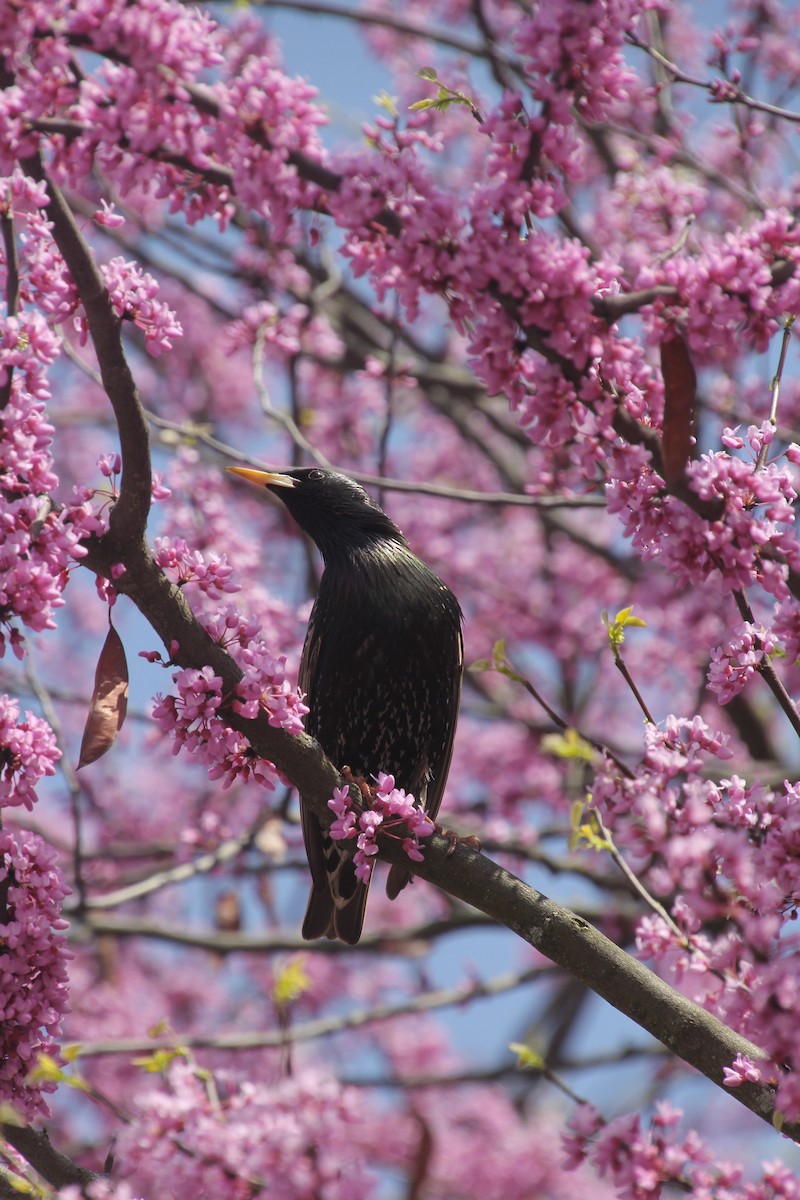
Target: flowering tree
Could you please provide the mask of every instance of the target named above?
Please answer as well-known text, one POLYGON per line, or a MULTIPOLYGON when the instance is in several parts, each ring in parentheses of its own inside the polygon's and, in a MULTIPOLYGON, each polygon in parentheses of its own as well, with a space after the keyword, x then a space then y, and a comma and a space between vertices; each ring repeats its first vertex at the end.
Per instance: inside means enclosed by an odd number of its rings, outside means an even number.
POLYGON ((338 144, 313 86, 287 74, 258 4, 208 12, 171 0, 0 0, 0 285, 5 306, 0 341, 0 1015, 0 1195, 126 1197, 657 1197, 667 1183, 700 1200, 800 1196, 790 1142, 800 1140, 800 1075, 796 1069, 800 786, 793 782, 799 729, 800 555, 794 524, 799 405, 790 332, 800 305, 793 142, 800 117, 800 7, 739 0, 718 30, 694 27, 688 4, 623 0, 373 2, 356 14, 388 85, 361 140, 338 144), (444 818, 483 850, 395 823, 406 802, 382 775, 375 807, 305 733, 296 669, 319 564, 282 511, 224 475, 225 465, 335 465, 365 483, 462 602, 468 670, 444 818), (299 939, 306 878, 294 790, 370 863, 403 861, 418 878, 393 905, 374 891, 359 946, 299 939), (513 993, 520 1003, 498 1050, 484 1004, 513 993), (652 1036, 609 1037, 593 991, 652 1036), (476 1010, 468 1048, 453 1033, 454 1006, 476 1010), (615 1077, 627 1059, 623 1102, 591 1067, 615 1077), (739 1163, 719 1129, 736 1130, 739 1163), (690 1113, 669 1104, 679 1087, 690 1113))

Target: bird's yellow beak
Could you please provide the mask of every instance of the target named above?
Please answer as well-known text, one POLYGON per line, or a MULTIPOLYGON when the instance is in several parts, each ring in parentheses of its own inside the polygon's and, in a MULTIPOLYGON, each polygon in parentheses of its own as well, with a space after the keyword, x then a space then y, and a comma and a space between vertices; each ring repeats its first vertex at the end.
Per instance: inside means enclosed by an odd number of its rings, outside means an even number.
POLYGON ((273 472, 267 472, 255 469, 235 467, 226 467, 227 471, 242 477, 255 484, 262 487, 274 486, 279 487, 294 488, 298 482, 293 478, 284 474, 273 472))

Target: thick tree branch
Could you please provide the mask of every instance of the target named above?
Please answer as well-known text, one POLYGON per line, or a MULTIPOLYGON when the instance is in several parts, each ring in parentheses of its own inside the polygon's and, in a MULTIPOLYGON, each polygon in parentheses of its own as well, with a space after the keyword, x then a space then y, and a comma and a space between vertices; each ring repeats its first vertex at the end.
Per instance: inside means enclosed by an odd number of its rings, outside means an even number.
POLYGON ((49 199, 47 214, 53 225, 53 236, 69 270, 83 304, 104 387, 111 402, 118 427, 123 464, 120 498, 111 515, 111 531, 123 530, 126 537, 143 538, 151 502, 152 481, 150 465, 148 431, 137 389, 123 350, 121 335, 121 322, 115 313, 101 274, 69 208, 58 187, 48 176, 41 153, 21 161, 27 175, 45 184, 49 199))
POLYGON ((102 1177, 97 1173, 81 1167, 55 1149, 50 1142, 47 1132, 36 1130, 29 1126, 18 1126, 10 1124, 1 1124, 0 1131, 5 1140, 35 1168, 39 1175, 55 1188, 60 1188, 72 1185, 83 1187, 102 1177))

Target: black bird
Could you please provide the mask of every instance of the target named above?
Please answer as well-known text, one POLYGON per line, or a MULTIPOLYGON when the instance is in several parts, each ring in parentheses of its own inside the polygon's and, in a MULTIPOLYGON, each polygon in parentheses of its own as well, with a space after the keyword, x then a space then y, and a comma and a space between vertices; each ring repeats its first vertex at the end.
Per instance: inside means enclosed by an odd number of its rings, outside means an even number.
MULTIPOLYGON (((461 687, 463 656, 460 607, 453 593, 411 550, 402 532, 358 484, 343 474, 315 468, 274 473, 231 467, 231 471, 274 492, 322 553, 324 566, 303 649, 298 680, 310 709, 305 726, 337 767, 347 766, 371 783, 380 771, 393 775, 397 786, 411 793, 434 820, 441 804, 451 759, 461 687)), ((313 882, 302 931, 306 940, 325 936, 355 945, 361 936, 368 886, 356 879, 350 846, 332 840, 301 799, 302 829, 313 882)), ((394 899, 412 876, 403 866, 391 866, 386 893, 394 899)))

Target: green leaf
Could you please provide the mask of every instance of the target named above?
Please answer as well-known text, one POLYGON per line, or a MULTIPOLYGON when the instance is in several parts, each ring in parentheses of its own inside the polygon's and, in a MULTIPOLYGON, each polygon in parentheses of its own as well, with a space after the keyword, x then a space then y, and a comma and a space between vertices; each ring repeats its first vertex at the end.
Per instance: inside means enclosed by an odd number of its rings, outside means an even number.
POLYGON ((4 1174, 2 1177, 4 1183, 10 1186, 17 1195, 24 1196, 36 1196, 40 1197, 44 1195, 40 1188, 32 1182, 23 1178, 18 1175, 12 1177, 4 1174))
POLYGON ((283 966, 282 970, 277 974, 273 988, 273 996, 276 1003, 280 1005, 286 1005, 295 1001, 308 990, 311 982, 305 967, 306 955, 300 955, 283 966))
POLYGON ((569 841, 569 849, 573 851, 583 846, 596 851, 609 851, 613 848, 611 842, 603 834, 598 815, 586 802, 578 800, 573 803, 570 815, 571 835, 569 841))
POLYGON ((505 639, 500 639, 493 645, 492 658, 494 669, 508 678, 525 686, 526 681, 523 676, 514 671, 506 656, 505 649, 505 639))
POLYGON ((30 1072, 27 1079, 31 1082, 61 1082, 64 1078, 64 1073, 62 1069, 53 1057, 45 1053, 41 1053, 38 1057, 36 1066, 30 1072))
POLYGON ((423 67, 416 73, 418 77, 429 81, 436 82, 438 77, 435 69, 431 67, 423 67))
POLYGON ((633 626, 646 627, 646 623, 642 618, 632 616, 633 604, 619 611, 614 619, 614 623, 626 627, 633 626))
POLYGON ((87 1084, 80 1076, 67 1074, 53 1057, 43 1052, 38 1058, 36 1066, 28 1073, 27 1082, 34 1083, 51 1082, 65 1085, 81 1091, 87 1090, 87 1084))
POLYGON ((576 730, 570 727, 565 730, 563 734, 553 734, 547 735, 542 739, 541 746, 543 751, 563 759, 571 759, 592 763, 596 756, 596 751, 576 730))
POLYGON ((526 1044, 518 1043, 510 1043, 508 1047, 511 1051, 517 1055, 517 1067, 522 1070, 527 1069, 537 1070, 541 1071, 545 1069, 545 1063, 543 1057, 536 1051, 526 1044))
POLYGON ((483 672, 493 670, 495 669, 494 664, 491 660, 483 658, 485 659, 479 659, 472 663, 467 669, 468 671, 475 672, 483 672))
POLYGON ((421 100, 409 105, 409 110, 413 111, 416 110, 422 110, 438 106, 438 101, 429 98, 421 100))
POLYGON ((608 631, 610 645, 616 656, 619 648, 625 640, 625 629, 629 627, 646 627, 646 622, 641 618, 632 615, 633 607, 632 605, 620 610, 613 619, 609 618, 608 612, 604 610, 601 615, 602 620, 608 631))
POLYGON ((133 1059, 133 1065, 138 1066, 148 1073, 165 1073, 175 1060, 179 1058, 187 1058, 186 1050, 180 1048, 166 1049, 156 1049, 151 1055, 133 1059))
POLYGON ((399 114, 397 102, 397 98, 391 95, 385 91, 381 91, 378 95, 373 98, 374 103, 388 113, 391 117, 396 118, 399 114))

